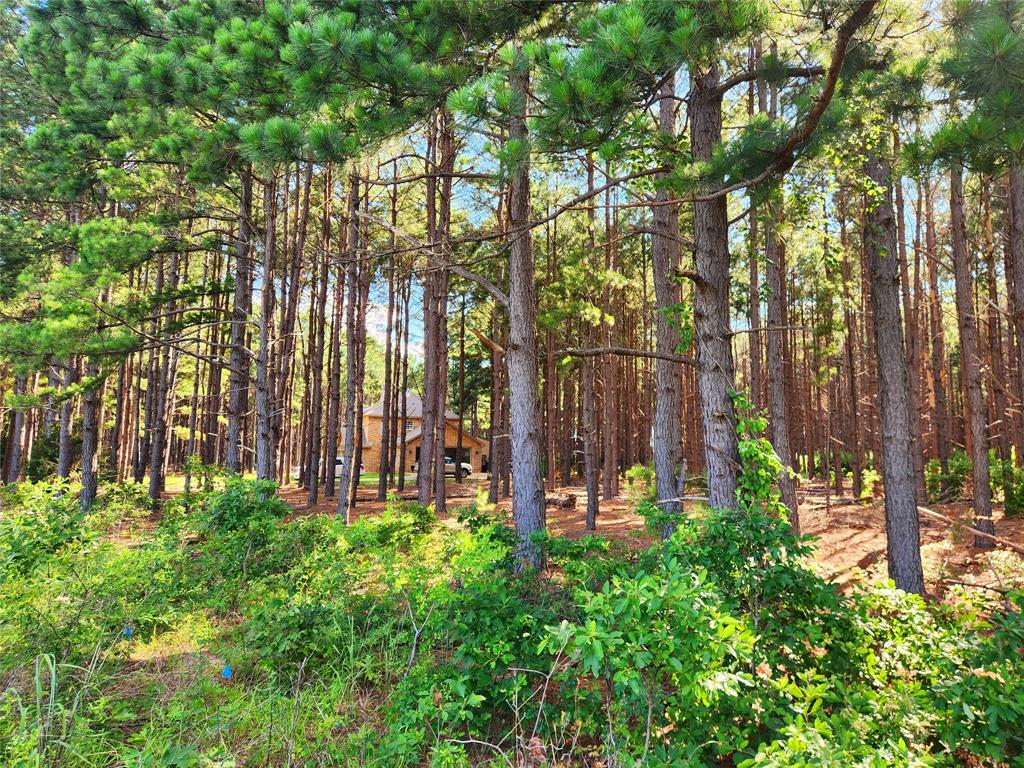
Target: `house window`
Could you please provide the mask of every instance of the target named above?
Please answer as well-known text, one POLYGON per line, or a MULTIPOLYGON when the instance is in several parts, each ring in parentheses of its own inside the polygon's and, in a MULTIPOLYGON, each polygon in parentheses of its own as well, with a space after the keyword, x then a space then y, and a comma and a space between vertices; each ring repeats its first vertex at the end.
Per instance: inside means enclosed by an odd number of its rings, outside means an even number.
POLYGON ((405 432, 411 432, 414 427, 414 425, 412 421, 407 419, 405 422, 404 427, 405 432))

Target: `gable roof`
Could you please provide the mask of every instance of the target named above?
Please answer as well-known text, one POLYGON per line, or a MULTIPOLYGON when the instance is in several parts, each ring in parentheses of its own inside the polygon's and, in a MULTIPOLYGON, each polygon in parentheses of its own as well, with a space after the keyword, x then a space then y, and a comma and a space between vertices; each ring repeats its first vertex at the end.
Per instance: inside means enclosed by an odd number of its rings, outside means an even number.
MULTIPOLYGON (((406 418, 411 419, 422 419, 423 413, 423 402, 421 397, 411 390, 406 390, 407 401, 406 418)), ((384 418, 383 397, 380 402, 369 408, 364 410, 364 416, 368 416, 384 418)), ((448 408, 445 414, 445 419, 458 419, 458 415, 448 408)), ((399 398, 402 393, 396 393, 399 398)))

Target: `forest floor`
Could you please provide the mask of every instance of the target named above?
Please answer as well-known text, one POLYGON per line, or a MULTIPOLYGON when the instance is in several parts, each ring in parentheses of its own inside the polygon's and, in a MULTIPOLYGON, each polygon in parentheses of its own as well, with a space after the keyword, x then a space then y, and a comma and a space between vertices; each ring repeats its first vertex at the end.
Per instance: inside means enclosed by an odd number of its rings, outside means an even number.
MULTIPOLYGON (((886 578, 886 542, 883 499, 856 501, 846 498, 826 498, 823 485, 805 483, 800 490, 800 516, 803 533, 814 537, 815 559, 823 574, 844 589, 859 581, 876 581, 886 578)), ((925 574, 929 592, 940 597, 950 586, 963 582, 999 590, 1022 585, 1005 583, 1015 569, 1000 567, 1009 551, 1001 547, 989 551, 974 546, 974 535, 962 528, 972 520, 970 502, 931 505, 930 509, 954 520, 952 524, 922 515, 920 521, 925 574)), ((651 543, 642 518, 633 511, 636 503, 625 495, 601 502, 596 533, 622 542, 635 549, 651 543)), ((549 499, 575 498, 575 503, 566 507, 548 505, 547 522, 552 532, 574 538, 585 534, 586 495, 583 487, 559 487, 548 494, 549 499)), ((306 503, 306 490, 291 485, 283 487, 279 493, 295 510, 296 516, 334 514, 336 499, 323 499, 312 509, 306 503)), ((1024 517, 1003 518, 1001 505, 995 505, 996 536, 1024 547, 1024 517)), ((450 480, 447 487, 450 509, 469 502, 479 490, 487 488, 487 480, 481 476, 458 485, 450 480)), ((356 517, 382 512, 385 503, 375 500, 376 488, 362 483, 354 512, 356 517)), ((414 479, 402 494, 403 498, 415 499, 414 479)), ((510 507, 510 499, 504 499, 498 506, 510 507)))

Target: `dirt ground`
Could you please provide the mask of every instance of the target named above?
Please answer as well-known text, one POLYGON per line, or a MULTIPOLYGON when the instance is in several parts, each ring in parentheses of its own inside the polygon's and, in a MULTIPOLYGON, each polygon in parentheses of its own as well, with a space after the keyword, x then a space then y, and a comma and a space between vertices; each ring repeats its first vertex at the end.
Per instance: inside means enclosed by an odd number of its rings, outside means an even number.
MULTIPOLYGON (((811 484, 800 489, 800 518, 803 532, 815 538, 816 560, 823 573, 845 589, 858 580, 877 580, 885 577, 886 540, 882 499, 857 503, 849 499, 827 498, 823 486, 811 484)), ((962 526, 970 524, 971 510, 969 502, 951 503, 928 507, 956 522, 949 523, 921 515, 921 537, 926 579, 930 594, 942 595, 952 583, 965 582, 995 589, 1006 588, 1004 577, 993 565, 989 551, 973 547, 974 536, 962 526)), ((649 541, 642 519, 631 511, 633 503, 624 496, 601 502, 597 525, 597 533, 622 541, 633 547, 642 547, 649 541)), ((548 526, 553 532, 573 537, 584 535, 586 499, 583 487, 560 487, 547 495, 551 500, 575 496, 575 505, 570 508, 549 505, 547 511, 548 526)), ((286 485, 280 495, 296 509, 295 516, 333 514, 336 508, 335 499, 323 499, 312 509, 306 503, 306 490, 286 485)), ((998 504, 995 511, 996 535, 1024 547, 1024 518, 1004 518, 998 504)), ((468 503, 479 489, 486 487, 486 480, 471 478, 460 486, 453 483, 448 484, 449 508, 468 503)), ((375 488, 360 487, 354 516, 380 513, 385 505, 375 499, 375 488)), ((402 498, 415 499, 415 487, 407 487, 402 498)), ((996 546, 1010 557, 1017 557, 1006 548, 996 546)))

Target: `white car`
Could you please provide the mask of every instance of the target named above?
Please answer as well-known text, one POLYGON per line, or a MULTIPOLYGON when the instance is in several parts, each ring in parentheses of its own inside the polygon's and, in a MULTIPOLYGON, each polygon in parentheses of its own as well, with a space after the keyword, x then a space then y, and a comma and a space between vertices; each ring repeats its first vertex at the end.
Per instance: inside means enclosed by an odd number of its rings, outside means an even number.
MULTIPOLYGON (((446 476, 456 477, 456 465, 454 459, 446 456, 444 459, 444 472, 446 476)), ((471 464, 464 462, 458 465, 458 480, 464 480, 474 472, 471 464)), ((413 463, 411 470, 415 474, 418 470, 418 465, 413 463)))
MULTIPOLYGON (((334 477, 337 479, 340 475, 343 459, 342 457, 338 457, 335 462, 334 471, 334 477)), ((294 467, 292 474, 292 478, 297 482, 299 479, 301 471, 301 467, 294 467)), ((364 465, 360 465, 360 474, 364 474, 365 470, 364 465)))

